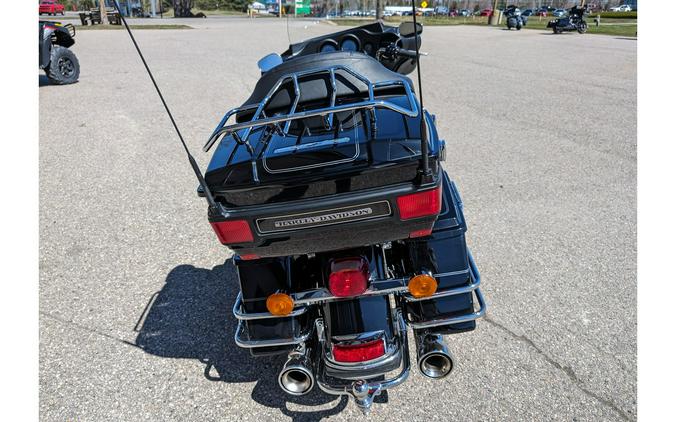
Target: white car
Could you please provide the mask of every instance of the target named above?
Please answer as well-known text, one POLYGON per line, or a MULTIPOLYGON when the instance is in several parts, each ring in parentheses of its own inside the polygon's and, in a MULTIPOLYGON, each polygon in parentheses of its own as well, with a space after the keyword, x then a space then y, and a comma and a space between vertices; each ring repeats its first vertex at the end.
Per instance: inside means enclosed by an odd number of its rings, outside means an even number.
POLYGON ((621 5, 619 6, 610 8, 611 11, 616 12, 628 12, 632 11, 632 7, 631 9, 630 5, 621 5))

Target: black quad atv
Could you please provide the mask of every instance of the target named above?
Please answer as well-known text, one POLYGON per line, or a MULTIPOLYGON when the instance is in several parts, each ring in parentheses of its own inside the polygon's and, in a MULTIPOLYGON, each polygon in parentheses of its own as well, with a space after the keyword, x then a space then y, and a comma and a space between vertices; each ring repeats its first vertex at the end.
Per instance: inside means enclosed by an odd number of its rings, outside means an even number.
POLYGON ((51 83, 60 85, 73 83, 78 81, 80 71, 78 59, 73 52, 69 49, 74 43, 75 29, 73 25, 69 24, 64 25, 58 22, 50 21, 39 21, 39 67, 44 70, 51 83))

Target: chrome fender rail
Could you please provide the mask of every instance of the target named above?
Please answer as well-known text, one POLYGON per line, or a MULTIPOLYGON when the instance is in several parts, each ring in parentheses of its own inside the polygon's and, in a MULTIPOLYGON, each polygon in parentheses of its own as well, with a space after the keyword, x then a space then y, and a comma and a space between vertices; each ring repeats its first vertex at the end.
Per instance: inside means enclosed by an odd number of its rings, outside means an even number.
MULTIPOLYGON (((325 363, 323 358, 319 358, 317 364, 317 373, 316 380, 317 384, 321 390, 328 394, 335 395, 348 395, 354 398, 357 405, 364 413, 368 413, 375 397, 385 390, 393 388, 405 382, 409 375, 410 371, 409 344, 408 346, 407 327, 404 318, 399 308, 396 313, 397 325, 398 329, 397 334, 400 338, 402 358, 402 363, 400 372, 394 377, 379 381, 373 381, 359 380, 338 384, 331 384, 327 379, 325 372, 325 363)), ((320 342, 323 336, 319 336, 320 342)))

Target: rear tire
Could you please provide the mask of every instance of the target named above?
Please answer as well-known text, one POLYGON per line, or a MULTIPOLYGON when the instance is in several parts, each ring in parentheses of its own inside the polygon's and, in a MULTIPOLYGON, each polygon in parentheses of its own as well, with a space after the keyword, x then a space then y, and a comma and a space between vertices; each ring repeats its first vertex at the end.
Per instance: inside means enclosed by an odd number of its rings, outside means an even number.
POLYGON ((581 22, 577 27, 577 31, 581 34, 583 34, 587 32, 588 26, 586 22, 581 22))
POLYGON ((57 45, 53 45, 51 53, 49 66, 45 70, 46 73, 51 82, 58 85, 71 84, 78 81, 80 71, 79 62, 73 52, 67 48, 57 45))
POLYGON ((521 30, 522 28, 522 24, 521 26, 520 24, 516 26, 517 31, 518 30, 521 30))

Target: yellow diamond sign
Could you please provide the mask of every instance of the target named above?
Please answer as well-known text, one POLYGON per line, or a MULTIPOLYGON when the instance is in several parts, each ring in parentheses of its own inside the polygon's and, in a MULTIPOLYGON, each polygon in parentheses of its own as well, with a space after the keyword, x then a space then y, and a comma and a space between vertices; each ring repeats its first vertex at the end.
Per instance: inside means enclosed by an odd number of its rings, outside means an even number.
POLYGON ((428 4, 426 1, 422 1, 420 5, 422 8, 426 8, 428 4))

